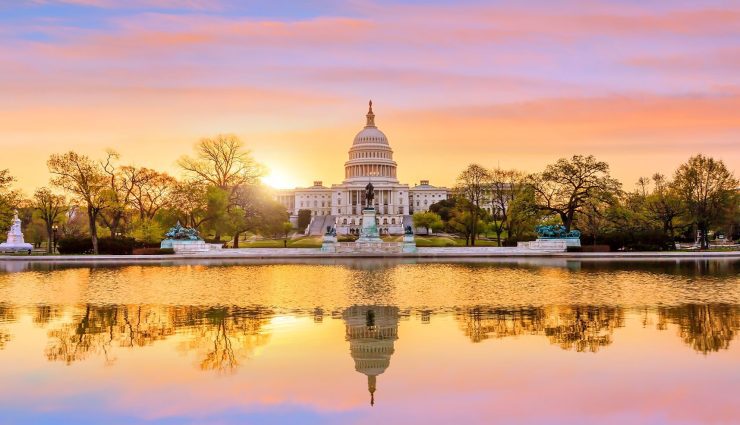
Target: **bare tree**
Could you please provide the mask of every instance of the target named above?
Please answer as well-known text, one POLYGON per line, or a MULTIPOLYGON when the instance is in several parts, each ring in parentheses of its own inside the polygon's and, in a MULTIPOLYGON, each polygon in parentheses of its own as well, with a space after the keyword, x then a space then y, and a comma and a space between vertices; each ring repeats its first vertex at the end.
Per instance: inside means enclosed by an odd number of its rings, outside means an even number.
POLYGON ((133 186, 132 197, 133 195, 133 204, 138 211, 140 219, 153 219, 159 210, 171 203, 170 197, 177 183, 175 179, 167 174, 144 168, 124 167, 122 171, 126 176, 126 180, 133 186))
POLYGON ((194 181, 177 182, 172 191, 171 195, 172 208, 176 215, 178 220, 185 226, 196 228, 208 219, 207 212, 207 189, 205 185, 194 181))
MULTIPOLYGON (((212 207, 209 214, 219 218, 220 222, 214 222, 215 240, 219 242, 223 229, 230 226, 224 226, 223 219, 231 214, 231 210, 235 205, 235 198, 240 187, 258 184, 258 178, 264 174, 263 167, 254 160, 239 138, 234 135, 218 135, 214 138, 205 138, 200 140, 196 146, 196 158, 186 156, 181 158, 178 163, 185 171, 191 179, 205 185, 215 187, 226 193, 227 201, 223 206, 223 210, 215 211, 212 207)), ((210 193, 215 194, 212 190, 210 193)))
POLYGON ((138 179, 138 172, 130 176, 124 173, 122 168, 127 168, 131 169, 134 167, 117 167, 115 162, 120 156, 114 151, 108 149, 106 159, 101 163, 101 167, 106 177, 107 183, 107 188, 106 192, 109 199, 107 208, 101 215, 101 219, 104 225, 110 229, 111 237, 116 238, 120 233, 125 221, 126 213, 131 201, 134 183, 126 177, 138 179))
POLYGON ((491 177, 491 173, 485 168, 477 164, 470 164, 458 177, 456 191, 458 195, 464 200, 463 207, 469 215, 471 228, 470 231, 470 245, 474 246, 478 232, 478 223, 480 219, 481 206, 488 202, 486 195, 490 185, 491 177))
POLYGON ((643 198, 647 197, 648 191, 650 184, 650 178, 648 177, 641 177, 637 180, 636 185, 640 194, 643 198))
POLYGON ((232 190, 237 187, 246 184, 254 184, 263 173, 263 169, 252 157, 249 151, 244 149, 244 145, 239 138, 234 135, 218 135, 213 138, 202 138, 195 147, 196 151, 196 158, 184 156, 177 162, 193 179, 226 190, 232 190))
POLYGON ((40 215, 46 226, 47 238, 47 252, 52 253, 52 246, 53 226, 57 221, 67 210, 67 204, 65 196, 54 194, 49 188, 43 187, 36 190, 33 197, 32 204, 35 209, 39 211, 40 215))
POLYGON ((509 210, 515 199, 521 194, 524 187, 524 175, 520 172, 516 170, 503 170, 498 168, 491 171, 490 191, 492 208, 491 212, 493 220, 492 227, 497 237, 498 246, 501 246, 501 236, 504 230, 509 230, 509 210))
POLYGON ((98 255, 97 220, 102 210, 107 206, 108 198, 106 191, 107 187, 106 175, 100 165, 86 156, 70 151, 64 154, 52 154, 46 163, 52 176, 51 183, 71 193, 86 206, 90 233, 94 253, 98 255))
POLYGON ((530 176, 530 183, 535 192, 537 206, 541 210, 558 215, 561 219, 566 231, 570 231, 575 216, 591 198, 607 200, 620 192, 621 184, 609 175, 609 165, 605 162, 596 160, 594 156, 574 155, 570 160, 563 158, 559 159, 555 164, 548 165, 543 173, 530 176))

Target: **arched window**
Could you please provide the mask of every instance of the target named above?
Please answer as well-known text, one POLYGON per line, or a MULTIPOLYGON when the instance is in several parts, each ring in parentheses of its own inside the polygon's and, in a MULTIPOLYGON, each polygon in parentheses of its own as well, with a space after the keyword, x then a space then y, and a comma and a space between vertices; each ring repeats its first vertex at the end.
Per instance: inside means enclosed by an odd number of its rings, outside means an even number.
POLYGON ((345 219, 347 218, 343 219, 343 224, 346 225, 347 223, 347 219, 345 219))
POLYGON ((395 218, 392 218, 391 220, 391 224, 396 224, 395 218))

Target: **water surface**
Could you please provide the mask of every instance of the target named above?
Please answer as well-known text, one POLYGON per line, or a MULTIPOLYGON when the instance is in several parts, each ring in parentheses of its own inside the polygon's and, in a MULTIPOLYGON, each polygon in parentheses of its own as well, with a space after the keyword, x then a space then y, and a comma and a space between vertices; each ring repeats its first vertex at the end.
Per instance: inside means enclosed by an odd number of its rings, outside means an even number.
POLYGON ((451 263, 383 260, 303 261, 287 264, 174 262, 170 264, 78 265, 0 262, 0 423, 308 423, 739 423, 740 345, 740 260, 681 260, 653 262, 530 260, 451 263))

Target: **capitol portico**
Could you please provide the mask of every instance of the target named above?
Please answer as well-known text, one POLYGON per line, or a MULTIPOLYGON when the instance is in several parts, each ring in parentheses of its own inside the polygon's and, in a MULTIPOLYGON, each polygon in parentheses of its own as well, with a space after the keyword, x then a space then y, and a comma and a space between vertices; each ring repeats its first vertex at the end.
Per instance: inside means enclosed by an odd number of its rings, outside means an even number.
POLYGON ((295 225, 300 210, 310 210, 312 217, 307 233, 322 234, 328 225, 335 227, 338 234, 358 234, 361 226, 362 209, 365 202, 365 187, 370 181, 375 189, 374 206, 377 212, 377 224, 381 234, 403 234, 404 226, 412 225, 411 214, 420 211, 427 211, 430 204, 446 199, 450 193, 447 188, 431 186, 427 180, 422 180, 421 184, 411 187, 407 184, 398 183, 397 174, 397 164, 393 158, 393 151, 386 136, 376 125, 371 100, 366 118, 366 125, 355 137, 348 153, 348 159, 344 164, 345 178, 341 184, 334 184, 329 187, 324 186, 321 181, 315 181, 312 187, 278 191, 276 197, 291 214, 291 220, 295 225))

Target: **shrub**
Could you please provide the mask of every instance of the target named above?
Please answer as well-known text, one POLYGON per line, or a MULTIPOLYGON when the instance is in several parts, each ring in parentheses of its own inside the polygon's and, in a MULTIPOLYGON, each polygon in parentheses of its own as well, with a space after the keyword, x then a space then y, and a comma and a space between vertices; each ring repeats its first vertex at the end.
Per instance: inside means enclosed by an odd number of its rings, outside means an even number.
MULTIPOLYGON (((98 243, 99 253, 109 255, 130 255, 135 247, 141 246, 134 238, 99 238, 98 243)), ((57 246, 60 254, 91 254, 93 251, 92 240, 88 237, 79 238, 71 237, 59 239, 57 246)))
POLYGON ((137 241, 133 238, 100 238, 98 241, 99 254, 116 255, 131 255, 134 248, 138 246, 137 241))
POLYGON ((615 232, 604 235, 598 238, 596 242, 599 244, 608 244, 613 252, 622 249, 628 251, 660 251, 675 250, 675 245, 673 240, 661 231, 641 231, 639 232, 615 232))
POLYGON ((578 246, 567 246, 566 250, 568 251, 566 252, 582 252, 584 251, 582 247, 578 246))
POLYGON ((596 245, 584 245, 580 248, 582 248, 582 252, 607 252, 611 251, 610 246, 608 245, 603 244, 600 244, 596 245))
POLYGON ((57 248, 60 254, 66 255, 67 254, 87 254, 92 253, 93 249, 92 245, 91 238, 77 237, 65 237, 57 240, 57 248))
POLYGON ((136 248, 132 251, 134 255, 167 255, 176 253, 172 248, 157 248, 146 247, 142 248, 136 248))

